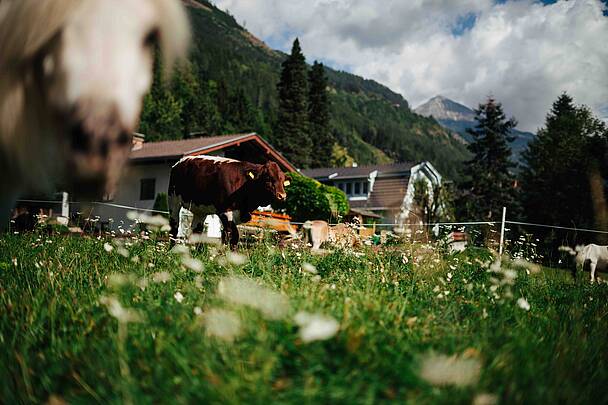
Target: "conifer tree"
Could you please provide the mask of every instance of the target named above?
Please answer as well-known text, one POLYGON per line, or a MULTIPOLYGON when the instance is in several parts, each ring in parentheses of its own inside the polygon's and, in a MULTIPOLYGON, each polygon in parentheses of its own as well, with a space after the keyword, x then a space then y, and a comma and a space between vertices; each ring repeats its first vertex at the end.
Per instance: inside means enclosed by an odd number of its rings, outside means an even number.
MULTIPOLYGON (((589 109, 583 106, 575 106, 573 98, 564 92, 553 104, 551 110, 547 115, 544 127, 538 131, 537 137, 531 142, 523 156, 525 165, 522 175, 522 198, 525 216, 528 221, 570 227, 605 227, 605 213, 599 212, 605 209, 605 182, 607 175, 608 131, 605 124, 593 116, 589 109), (597 178, 604 179, 599 181, 599 188, 592 186, 597 178), (604 208, 597 210, 598 202, 600 207, 604 198, 604 208)), ((551 243, 552 237, 546 234, 547 244, 551 243)))
POLYGON ((180 101, 182 105, 180 113, 180 120, 181 126, 180 130, 183 138, 188 138, 191 132, 198 130, 200 118, 198 113, 199 103, 200 101, 198 95, 200 91, 200 86, 197 77, 197 68, 191 63, 184 63, 176 69, 171 90, 173 97, 180 101))
POLYGON ((469 219, 500 220, 502 207, 506 206, 511 212, 517 211, 514 189, 515 179, 513 173, 514 164, 511 160, 511 150, 508 143, 512 141, 511 131, 516 125, 516 121, 512 118, 507 120, 500 103, 490 96, 484 104, 480 104, 476 112, 476 127, 466 130, 474 139, 468 146, 474 157, 466 164, 464 172, 466 179, 463 185, 466 215, 469 219))
POLYGON ((309 96, 308 115, 310 136, 313 142, 313 151, 311 161, 311 167, 329 167, 331 164, 334 141, 330 128, 329 101, 327 90, 328 83, 323 64, 319 63, 315 61, 309 74, 309 96))
POLYGON ((183 105, 182 101, 176 98, 171 91, 170 83, 163 79, 163 68, 161 59, 156 51, 154 63, 154 68, 153 81, 150 92, 144 98, 142 112, 138 131, 145 133, 147 141, 151 141, 163 139, 180 139, 182 136, 181 123, 181 116, 183 105))
POLYGON ((296 39, 293 44, 291 55, 283 62, 280 80, 278 84, 279 100, 279 111, 275 141, 278 148, 290 161, 300 168, 306 168, 310 166, 312 147, 312 142, 309 134, 308 121, 308 81, 307 68, 304 55, 302 53, 298 39, 296 39))

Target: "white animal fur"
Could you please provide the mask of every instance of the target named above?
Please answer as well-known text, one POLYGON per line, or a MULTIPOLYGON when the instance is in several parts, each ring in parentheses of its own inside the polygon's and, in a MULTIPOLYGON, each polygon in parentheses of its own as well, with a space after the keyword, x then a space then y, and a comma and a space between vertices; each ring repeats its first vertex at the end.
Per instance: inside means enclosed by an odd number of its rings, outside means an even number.
MULTIPOLYGON (((0 0, 0 209, 6 209, 20 191, 48 189, 61 179, 83 174, 66 168, 65 162, 74 158, 69 148, 68 131, 69 120, 81 120, 97 137, 102 138, 118 131, 129 133, 137 128, 143 97, 151 85, 152 69, 152 51, 143 43, 150 32, 158 33, 159 45, 168 71, 176 59, 185 56, 189 37, 189 28, 185 12, 179 0, 0 0)), ((130 145, 123 145, 118 152, 110 155, 103 165, 108 168, 108 184, 117 180, 121 167, 128 155, 130 145)), ((103 163, 83 161, 81 167, 93 165, 93 170, 103 163)))
POLYGON ((582 246, 578 246, 574 249, 566 246, 561 246, 559 250, 566 252, 575 257, 575 265, 582 270, 584 270, 585 265, 589 264, 590 273, 590 277, 592 284, 595 280, 595 275, 596 271, 604 270, 608 270, 608 246, 604 246, 593 244, 582 246))
POLYGON ((608 246, 602 246, 594 244, 590 244, 577 251, 576 259, 577 265, 583 268, 588 262, 591 274, 590 276, 592 284, 595 280, 595 275, 596 271, 608 269, 608 246))
POLYGON ((186 156, 182 158, 171 167, 173 168, 177 166, 183 162, 188 160, 199 159, 205 160, 212 161, 216 163, 227 163, 240 162, 237 160, 218 156, 204 155, 195 155, 193 156, 186 156))

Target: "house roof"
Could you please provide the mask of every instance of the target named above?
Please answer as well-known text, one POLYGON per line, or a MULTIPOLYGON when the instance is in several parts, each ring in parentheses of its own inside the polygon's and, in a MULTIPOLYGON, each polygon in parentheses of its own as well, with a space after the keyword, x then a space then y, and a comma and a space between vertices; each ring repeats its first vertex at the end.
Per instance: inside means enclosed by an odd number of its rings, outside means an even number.
POLYGON ((206 149, 227 144, 249 136, 251 134, 235 134, 233 135, 228 135, 205 137, 177 140, 154 142, 145 142, 140 149, 132 151, 130 156, 130 160, 180 158, 198 151, 202 149, 206 149))
POLYGON ((403 203, 407 191, 411 170, 416 164, 408 162, 401 163, 363 166, 344 168, 326 168, 306 170, 302 172, 303 174, 321 181, 327 180, 334 181, 344 179, 367 179, 373 171, 377 171, 372 190, 367 199, 363 200, 357 199, 353 199, 349 201, 351 209, 356 210, 390 210, 399 209, 403 203))
POLYGON ((350 205, 352 209, 382 210, 387 209, 397 209, 401 207, 405 197, 409 181, 409 175, 407 176, 383 177, 376 178, 373 189, 367 200, 353 200, 349 201, 350 205))
POLYGON ((411 169, 415 164, 408 162, 399 163, 378 165, 370 165, 354 167, 334 168, 323 168, 303 170, 302 173, 307 176, 318 180, 329 179, 331 175, 331 180, 355 178, 366 178, 374 171, 378 171, 378 176, 380 177, 386 175, 390 176, 402 173, 409 173, 411 169))
POLYGON ((245 142, 254 142, 277 160, 284 169, 290 171, 296 171, 295 167, 259 135, 255 133, 248 133, 246 134, 236 134, 195 138, 179 140, 143 143, 141 148, 132 150, 130 156, 130 160, 136 163, 138 162, 160 160, 176 160, 189 155, 197 155, 208 154, 232 146, 237 146, 245 142))

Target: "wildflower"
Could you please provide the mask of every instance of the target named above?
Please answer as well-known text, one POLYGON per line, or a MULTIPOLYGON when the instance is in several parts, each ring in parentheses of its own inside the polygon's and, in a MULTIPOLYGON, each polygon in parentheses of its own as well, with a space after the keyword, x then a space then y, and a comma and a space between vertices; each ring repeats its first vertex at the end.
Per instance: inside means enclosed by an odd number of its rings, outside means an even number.
POLYGON ((196 234, 194 233, 189 237, 188 242, 190 244, 210 244, 219 245, 221 244, 221 240, 217 238, 213 238, 209 237, 204 234, 196 234))
POLYGON ((517 277, 517 273, 515 270, 509 269, 504 269, 502 272, 503 276, 503 280, 502 283, 505 284, 514 284, 515 280, 517 277))
POLYGON ((517 301, 517 305, 521 308, 526 311, 529 311, 531 307, 530 306, 530 305, 526 299, 522 297, 520 297, 517 301))
POLYGON ((128 257, 129 255, 129 253, 127 249, 121 246, 117 248, 117 253, 124 257, 128 257))
POLYGON ((144 223, 156 227, 161 228, 166 225, 170 225, 168 219, 160 215, 156 215, 152 216, 144 213, 139 213, 135 211, 129 211, 127 214, 127 218, 134 221, 138 223, 144 223))
POLYGON ((241 324, 240 320, 234 312, 222 309, 211 309, 202 315, 207 335, 215 337, 228 342, 232 342, 235 338, 239 336, 241 332, 241 324))
POLYGON ((317 340, 326 340, 334 336, 339 331, 339 323, 333 318, 328 316, 317 314, 311 314, 307 312, 301 311, 296 314, 294 319, 296 323, 300 328, 299 334, 301 339, 305 343, 311 342, 317 340))
POLYGON ((127 276, 123 274, 117 273, 113 273, 109 275, 108 281, 108 285, 115 288, 117 287, 121 287, 129 283, 130 282, 132 277, 127 276))
POLYGON ((105 251, 109 253, 110 252, 114 249, 112 245, 106 242, 103 246, 105 251))
POLYGON ((16 267, 17 267, 18 263, 17 258, 15 257, 13 257, 12 260, 13 265, 16 267))
POLYGON ((200 260, 188 257, 184 257, 183 259, 182 257, 182 264, 186 267, 190 269, 195 272, 202 272, 204 268, 203 264, 200 260))
POLYGON ((99 302, 107 307, 109 314, 122 323, 141 322, 141 315, 136 311, 132 309, 124 308, 117 299, 113 296, 101 296, 99 302))
POLYGON ((249 306, 260 311, 265 316, 270 319, 281 319, 287 314, 288 308, 288 301, 286 297, 266 287, 259 285, 252 280, 242 277, 236 277, 226 277, 221 280, 218 286, 218 294, 224 299, 232 303, 249 306))
POLYGON ((226 255, 227 260, 231 263, 238 266, 246 264, 248 260, 247 256, 234 252, 228 252, 226 255))
POLYGON ((473 400, 473 405, 494 405, 498 403, 498 398, 496 395, 487 393, 479 393, 481 394, 477 394, 473 400))
POLYGON ((189 255, 190 253, 190 249, 186 246, 182 244, 177 244, 171 249, 171 253, 182 255, 189 255))
POLYGON ((463 356, 448 356, 440 354, 430 353, 422 359, 419 373, 420 377, 432 385, 441 386, 449 385, 464 386, 475 384, 479 378, 481 370, 481 362, 476 358, 466 358, 463 356))
POLYGON ((161 283, 165 283, 170 280, 171 277, 169 273, 165 271, 161 271, 163 272, 158 272, 153 274, 152 278, 154 282, 158 283, 163 282, 161 283))
POLYGON ((200 316, 202 314, 202 310, 199 306, 195 306, 193 310, 195 315, 200 316))
POLYGON ((146 289, 149 283, 147 278, 146 277, 142 277, 137 281, 136 285, 143 291, 146 289))
POLYGON ((182 293, 178 291, 174 294, 174 296, 175 300, 179 303, 181 303, 183 301, 184 297, 182 293))
POLYGON ((533 273, 535 274, 540 272, 541 270, 540 266, 538 264, 532 263, 523 259, 515 259, 512 265, 525 268, 528 274, 533 273))
POLYGON ((309 263, 306 262, 302 264, 302 269, 306 272, 312 274, 317 274, 317 270, 315 266, 309 263))

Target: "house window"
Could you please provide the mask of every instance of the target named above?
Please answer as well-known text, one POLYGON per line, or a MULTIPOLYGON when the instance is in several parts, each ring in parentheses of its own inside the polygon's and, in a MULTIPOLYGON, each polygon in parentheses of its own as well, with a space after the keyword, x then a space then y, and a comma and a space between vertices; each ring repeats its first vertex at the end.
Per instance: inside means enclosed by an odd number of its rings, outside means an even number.
POLYGON ((154 177, 149 179, 141 179, 140 182, 140 200, 153 200, 155 197, 155 181, 154 177))
POLYGON ((369 185, 368 181, 352 181, 350 182, 344 182, 334 183, 336 187, 345 193, 349 197, 358 197, 367 196, 369 189, 369 185))

